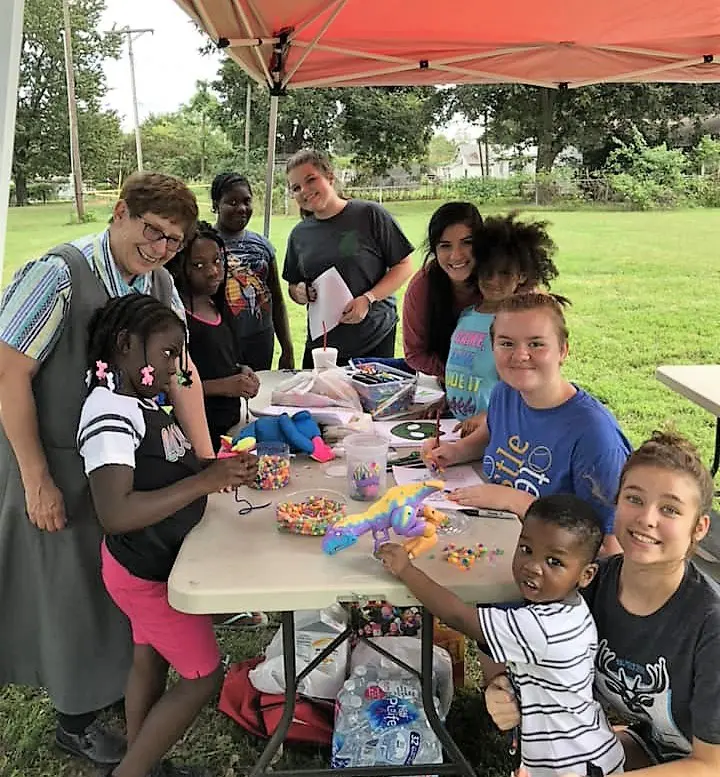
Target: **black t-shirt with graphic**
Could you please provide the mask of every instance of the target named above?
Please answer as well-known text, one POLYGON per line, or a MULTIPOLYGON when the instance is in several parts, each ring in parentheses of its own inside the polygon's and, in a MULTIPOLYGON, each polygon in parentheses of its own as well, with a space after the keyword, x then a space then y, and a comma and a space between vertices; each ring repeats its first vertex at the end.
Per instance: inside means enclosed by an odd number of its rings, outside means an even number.
MULTIPOLYGON (((134 468, 134 491, 153 491, 173 484, 200 471, 201 465, 173 414, 152 401, 117 394, 103 387, 96 387, 88 396, 82 410, 78 434, 78 449, 84 460, 86 474, 106 465, 124 465, 134 468)), ((154 525, 137 531, 106 535, 106 545, 112 556, 133 575, 146 580, 166 582, 185 536, 201 520, 208 498, 202 497, 154 525)))
POLYGON ((241 234, 220 233, 226 248, 228 260, 228 275, 226 284, 221 290, 231 317, 230 323, 234 327, 236 336, 241 340, 273 327, 272 312, 273 302, 268 280, 272 265, 276 262, 274 249, 267 239, 259 234, 246 229, 241 234))
POLYGON ((626 611, 620 603, 618 584, 623 558, 620 554, 603 563, 596 578, 586 591, 586 598, 597 625, 599 644, 596 660, 595 690, 600 701, 627 721, 652 758, 658 762, 672 761, 690 754, 693 736, 710 744, 720 744, 720 587, 689 562, 682 583, 675 593, 659 610, 648 616, 636 616, 626 611))
MULTIPOLYGON (((349 200, 341 212, 331 218, 320 220, 310 217, 296 225, 289 236, 282 278, 290 283, 311 282, 331 267, 335 267, 355 298, 370 290, 382 279, 386 272, 410 254, 414 249, 391 215, 377 203, 360 200, 349 200)), ((328 333, 328 345, 339 349, 338 361, 343 364, 348 358, 372 355, 373 350, 393 329, 398 321, 394 295, 372 304, 366 318, 356 325, 340 324, 328 333)), ((321 345, 322 337, 312 343, 313 348, 321 345)))

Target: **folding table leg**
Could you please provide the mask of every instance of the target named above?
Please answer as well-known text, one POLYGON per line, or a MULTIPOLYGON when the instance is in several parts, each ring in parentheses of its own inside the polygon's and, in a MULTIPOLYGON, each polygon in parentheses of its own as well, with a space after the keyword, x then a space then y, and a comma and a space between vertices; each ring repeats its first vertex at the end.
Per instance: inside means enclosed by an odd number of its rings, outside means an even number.
POLYGON ((720 467, 720 416, 716 420, 715 443, 714 456, 711 471, 712 476, 714 477, 720 467))
MULTIPOLYGON (((435 708, 433 690, 433 645, 434 615, 424 608, 423 615, 421 637, 421 686, 424 711, 431 728, 438 737, 445 751, 452 762, 456 767, 455 773, 467 777, 475 777, 475 771, 448 732, 444 724, 440 719, 435 708)), ((431 770, 430 765, 426 769, 431 770)))
MULTIPOLYGON (((340 770, 322 769, 300 770, 278 770, 269 768, 285 739, 293 719, 297 690, 302 679, 306 676, 353 633, 352 624, 329 645, 297 676, 296 671, 294 628, 294 615, 292 611, 281 612, 284 667, 286 685, 283 715, 276 729, 258 760, 248 773, 248 777, 258 777, 269 774, 279 777, 288 777, 292 775, 305 775, 309 777, 334 777, 344 775, 348 777, 389 777, 393 775, 416 775, 418 770, 430 771, 438 775, 454 774, 463 777, 476 777, 474 770, 453 740, 435 710, 432 681, 433 673, 433 615, 424 609, 421 648, 421 683, 423 706, 430 726, 439 739, 451 763, 437 764, 417 764, 410 766, 398 766, 353 767, 340 770)), ((416 676, 417 672, 400 661, 394 661, 416 676)), ((375 646, 377 651, 392 659, 392 655, 375 646)), ((370 646, 374 643, 364 639, 370 646)))
POLYGON ((296 673, 294 622, 294 616, 292 611, 283 611, 281 615, 285 687, 285 703, 282 717, 275 731, 271 737, 257 762, 249 773, 249 777, 257 777, 266 773, 275 756, 284 742, 292 722, 295 708, 298 679, 296 673))

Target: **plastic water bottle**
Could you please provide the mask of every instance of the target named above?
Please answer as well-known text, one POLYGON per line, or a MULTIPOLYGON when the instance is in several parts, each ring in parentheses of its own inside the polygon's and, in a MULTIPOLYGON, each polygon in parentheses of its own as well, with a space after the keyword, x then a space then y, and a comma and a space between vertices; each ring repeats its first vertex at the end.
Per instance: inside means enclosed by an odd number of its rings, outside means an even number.
MULTIPOLYGON (((332 748, 332 768, 343 768, 361 766, 429 764, 442 763, 442 750, 440 742, 428 724, 421 702, 420 680, 397 669, 393 671, 388 667, 358 666, 338 693, 332 748)), ((440 703, 435 699, 436 709, 440 703)))

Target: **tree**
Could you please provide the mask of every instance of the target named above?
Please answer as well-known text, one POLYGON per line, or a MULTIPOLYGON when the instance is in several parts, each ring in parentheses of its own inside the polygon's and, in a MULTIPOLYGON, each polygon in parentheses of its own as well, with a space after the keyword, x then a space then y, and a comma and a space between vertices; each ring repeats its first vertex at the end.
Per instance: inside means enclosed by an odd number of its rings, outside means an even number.
POLYGON ((392 165, 405 165, 425 157, 437 117, 442 109, 438 91, 431 87, 404 87, 371 87, 347 89, 342 91, 341 129, 353 152, 353 161, 377 175, 385 174, 392 165))
POLYGON ((118 169, 124 141, 120 120, 115 111, 103 111, 97 112, 84 110, 78 113, 78 130, 80 141, 83 174, 86 180, 98 182, 103 181, 109 181, 120 183, 118 179, 118 169))
POLYGON ((216 172, 222 168, 230 166, 233 160, 233 151, 229 140, 223 131, 209 122, 203 115, 184 107, 177 112, 149 117, 141 126, 143 148, 144 164, 147 169, 170 174, 189 180, 204 180, 209 172, 216 172))
POLYGON ((453 92, 448 107, 449 113, 459 112, 471 121, 477 121, 487 112, 489 119, 488 133, 494 142, 510 145, 537 145, 536 173, 549 173, 558 154, 567 146, 574 146, 583 152, 586 164, 595 169, 601 167, 614 145, 614 138, 631 141, 636 127, 651 145, 661 144, 669 139, 673 123, 685 116, 697 116, 710 112, 716 104, 717 87, 701 85, 647 84, 605 84, 576 89, 551 89, 519 85, 499 86, 459 86, 453 92))
POLYGON ((434 167, 447 164, 453 161, 457 153, 457 144, 441 134, 436 134, 431 139, 428 146, 428 153, 427 157, 429 165, 434 167))
POLYGON ((717 175, 720 170, 720 140, 714 139, 707 135, 703 135, 698 142, 692 154, 701 175, 711 173, 717 175))
MULTIPOLYGON (((27 203, 27 181, 33 177, 66 174, 70 170, 68 117, 62 36, 62 4, 53 0, 26 0, 18 97, 14 153, 12 171, 16 189, 16 200, 19 205, 27 203)), ((84 166, 94 167, 84 149, 99 146, 97 134, 103 127, 106 131, 117 117, 100 111, 100 104, 106 90, 102 65, 104 59, 118 54, 119 42, 116 36, 103 36, 98 29, 100 18, 105 8, 105 0, 74 0, 70 9, 73 34, 73 48, 80 131, 80 143, 84 166)))
MULTIPOLYGON (((377 87, 373 88, 332 88, 289 90, 279 101, 277 138, 276 149, 279 156, 288 156, 304 147, 342 151, 353 155, 355 162, 379 173, 385 172, 390 166, 423 157, 432 134, 433 123, 440 110, 440 102, 436 90, 429 87, 377 87)), ((218 119, 237 152, 244 146, 245 112, 248 77, 236 63, 227 58, 222 64, 217 79, 212 85, 219 95, 218 119)), ((270 92, 252 81, 252 105, 251 150, 266 152, 270 92)))
MULTIPOLYGON (((337 94, 340 90, 332 89, 304 89, 300 90, 289 90, 279 101, 276 152, 282 156, 288 156, 304 147, 329 148, 337 131, 339 110, 337 94)), ((252 149, 266 151, 267 147, 268 123, 270 98, 268 89, 252 81, 238 65, 228 58, 223 61, 217 79, 211 86, 220 95, 216 118, 230 139, 237 152, 244 148, 247 85, 252 84, 252 104, 250 140, 252 149)))

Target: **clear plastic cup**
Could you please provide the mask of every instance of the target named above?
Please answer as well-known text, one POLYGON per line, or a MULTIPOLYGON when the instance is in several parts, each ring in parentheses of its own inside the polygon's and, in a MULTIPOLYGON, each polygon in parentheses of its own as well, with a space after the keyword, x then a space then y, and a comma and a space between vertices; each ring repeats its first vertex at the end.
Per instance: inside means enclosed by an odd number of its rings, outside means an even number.
POLYGON ((383 495, 386 489, 387 476, 386 472, 389 442, 386 438, 371 434, 350 434, 344 441, 347 464, 347 479, 349 496, 353 499, 360 501, 374 501, 383 495))
POLYGON ((337 366, 338 349, 332 347, 324 348, 320 347, 312 350, 312 355, 314 367, 317 370, 322 370, 334 368, 337 366))
POLYGON ((261 490, 276 490, 287 486, 290 480, 290 448, 286 443, 276 442, 263 442, 257 444, 256 451, 258 458, 258 473, 252 487, 261 490))

